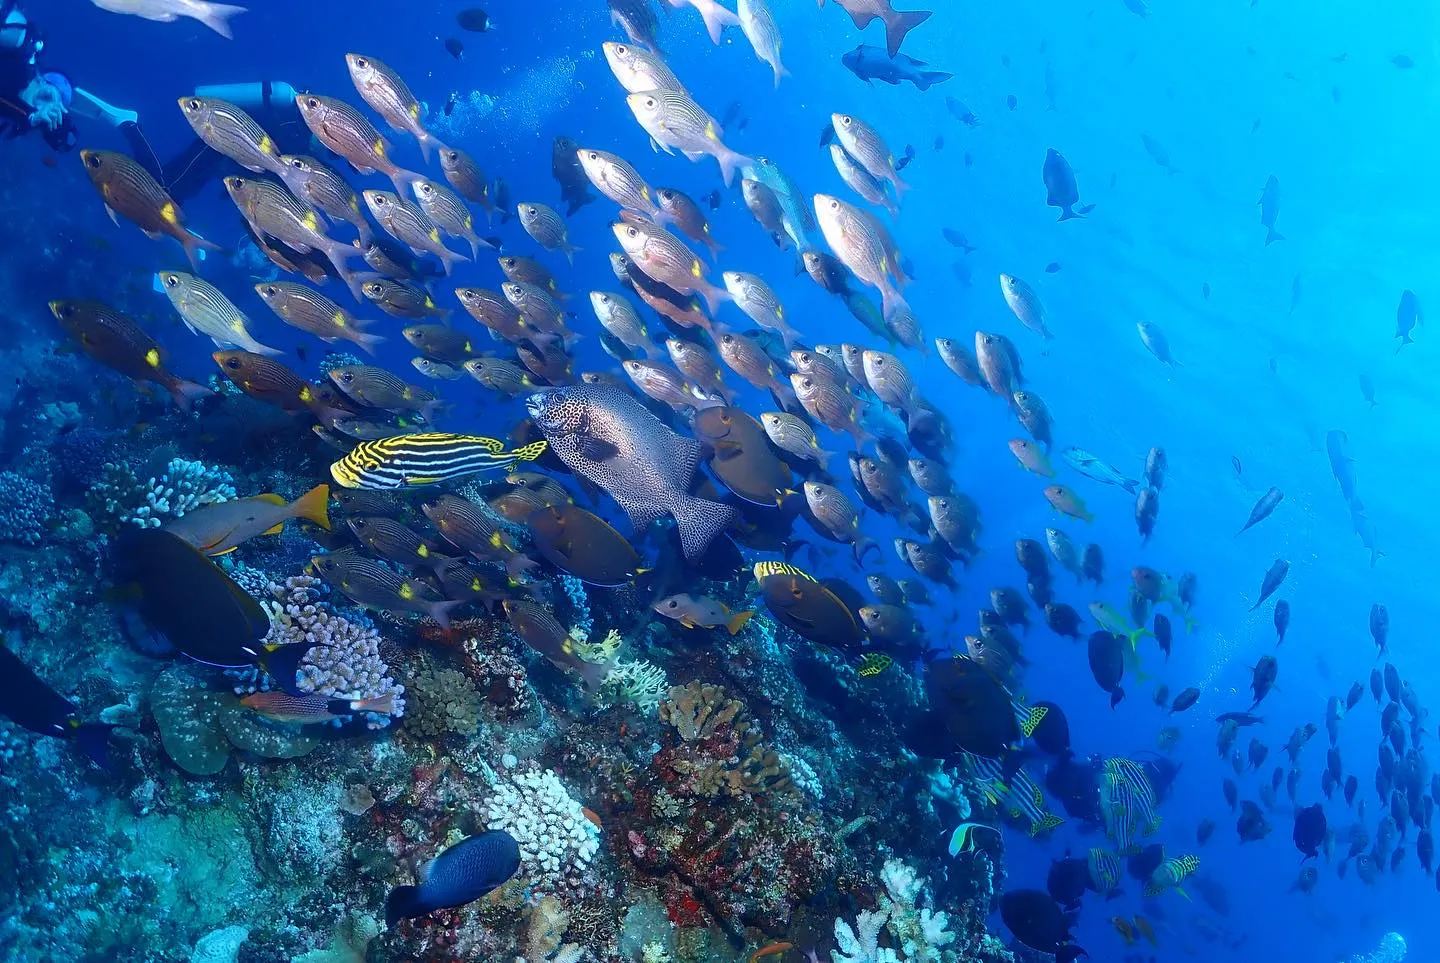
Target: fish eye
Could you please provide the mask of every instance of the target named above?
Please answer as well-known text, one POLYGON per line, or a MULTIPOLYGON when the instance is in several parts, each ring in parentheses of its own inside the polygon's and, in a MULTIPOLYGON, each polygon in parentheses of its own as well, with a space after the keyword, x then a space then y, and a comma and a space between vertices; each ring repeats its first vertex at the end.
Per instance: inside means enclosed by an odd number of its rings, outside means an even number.
POLYGON ((240 359, 233 357, 226 359, 225 363, 227 368, 234 370, 238 370, 241 366, 240 359))
POLYGON ((341 375, 341 380, 348 384, 353 381, 354 377, 353 373, 349 372, 343 372, 341 375))
POLYGON ((306 98, 306 106, 312 108, 317 108, 320 106, 320 102, 314 96, 306 98))
POLYGON ((633 226, 627 227, 627 233, 631 238, 638 236, 639 232, 638 229, 633 226))
POLYGON ((668 600, 666 604, 668 609, 677 609, 679 605, 678 601, 674 600, 668 600))
POLYGON ((365 57, 361 56, 362 57, 357 57, 355 62, 358 67, 363 68, 368 67, 368 61, 365 57))
POLYGON ((167 287, 176 287, 179 283, 179 279, 177 275, 171 274, 164 277, 164 282, 167 287))
POLYGON ((655 99, 647 97, 645 103, 648 108, 654 108, 657 103, 655 99))
POLYGON ((828 205, 831 210, 837 210, 839 206, 838 200, 832 199, 828 205))
POLYGON ((93 168, 99 168, 102 164, 102 159, 97 155, 92 153, 87 155, 85 159, 87 165, 93 168))
POLYGON ((842 126, 850 126, 853 122, 853 118, 849 115, 842 115, 840 119, 842 126))
POLYGON ((599 158, 598 152, 592 150, 592 151, 587 152, 590 159, 594 160, 598 160, 599 158))
POLYGON ((615 47, 615 52, 620 55, 627 55, 629 51, 628 47, 622 44, 617 44, 615 47))
POLYGON ((273 296, 278 293, 276 288, 272 285, 266 285, 262 293, 268 296, 273 296))
POLYGON ((186 107, 188 110, 195 111, 201 109, 201 104, 199 100, 195 98, 192 98, 186 101, 186 107))

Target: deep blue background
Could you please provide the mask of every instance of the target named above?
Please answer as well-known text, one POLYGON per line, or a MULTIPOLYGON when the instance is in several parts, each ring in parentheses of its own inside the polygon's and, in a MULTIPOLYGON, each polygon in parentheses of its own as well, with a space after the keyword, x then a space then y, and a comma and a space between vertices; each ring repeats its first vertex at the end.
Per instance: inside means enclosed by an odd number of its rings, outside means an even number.
MULTIPOLYGON (((903 49, 957 75, 929 92, 860 84, 838 60, 861 39, 835 6, 774 0, 792 76, 777 91, 737 30, 712 48, 692 10, 662 16, 662 42, 678 75, 714 116, 739 99, 747 129, 726 131, 731 148, 774 158, 808 190, 847 194, 816 139, 831 110, 854 112, 878 127, 898 153, 909 142, 918 150, 896 236, 917 269, 907 295, 929 334, 970 340, 978 327, 1011 335, 1056 419, 1057 448, 1079 444, 1135 475, 1150 444, 1166 446, 1172 466, 1155 540, 1141 547, 1126 494, 1068 475, 1098 517, 1094 525, 1058 520, 1077 542, 1101 541, 1110 563, 1102 597, 1121 605, 1131 564, 1200 574, 1199 631, 1179 642, 1168 667, 1151 648, 1146 665, 1173 689, 1201 685, 1201 705, 1181 718, 1184 770, 1160 835, 1176 852, 1191 849, 1195 821, 1209 814, 1221 827, 1201 854, 1204 873, 1228 882, 1236 910, 1224 926, 1251 935, 1237 959, 1327 959, 1373 947, 1387 928, 1405 933, 1417 958, 1434 957, 1440 940, 1424 924, 1438 895, 1410 852, 1404 871, 1370 888, 1325 866, 1313 897, 1285 892, 1301 868, 1284 810, 1269 841, 1240 848, 1218 787, 1230 768, 1214 755, 1214 713, 1247 707, 1248 664, 1274 647, 1269 606, 1247 615, 1264 571, 1277 556, 1293 563, 1283 592, 1295 614, 1264 729, 1272 760, 1242 783, 1249 799, 1294 726, 1313 720, 1323 728, 1302 758, 1304 804, 1319 798, 1325 699, 1367 675, 1375 659, 1365 622, 1372 601, 1391 607, 1393 660, 1425 700, 1436 690, 1429 654, 1434 575, 1435 359, 1427 337, 1395 356, 1394 308, 1406 286, 1430 304, 1438 208, 1434 178, 1435 12, 1420 3, 1389 4, 1384 12, 1268 0, 1192 5, 1157 1, 1143 20, 1118 1, 942 5, 903 49), (1362 494, 1387 555, 1372 569, 1324 458, 1324 431, 1348 430, 1362 494), (1074 165, 1091 217, 1057 225, 1039 179, 1046 147, 1059 148, 1074 165), (1055 340, 1045 344, 1013 320, 997 290, 1001 270, 1031 281, 1046 303, 1055 340), (1256 201, 1270 173, 1282 183, 1281 242, 1265 248, 1256 201), (1134 324, 1159 322, 1183 367, 1170 371, 1145 353, 1134 324), (1274 518, 1235 538, 1251 504, 1271 484, 1287 494, 1274 518), (983 121, 972 131, 946 113, 945 96, 961 97, 983 121), (1179 174, 1163 171, 1141 146, 1142 132, 1163 144, 1179 174), (979 250, 966 257, 940 239, 943 226, 961 230, 979 250), (1369 410, 1357 385, 1362 372, 1375 379, 1379 405, 1369 410), (1415 59, 1408 71, 1389 62, 1398 53, 1415 59)), ((434 111, 452 91, 492 94, 501 106, 459 142, 521 199, 558 203, 549 147, 555 133, 625 155, 652 181, 700 196, 719 185, 715 164, 652 154, 598 50, 615 36, 602 2, 490 3, 497 30, 481 37, 452 30, 453 5, 255 3, 229 42, 190 21, 157 25, 66 0, 38 9, 52 64, 114 104, 133 107, 162 156, 191 138, 174 100, 197 84, 276 80, 357 101, 344 67, 346 51, 366 52, 393 65, 434 111), (461 35, 468 53, 457 63, 441 46, 445 36, 461 35)), ((1035 479, 1016 467, 1004 444, 1020 432, 999 401, 962 386, 936 360, 908 356, 923 391, 952 417, 960 440, 955 475, 984 510, 986 553, 963 579, 957 626, 935 620, 933 641, 957 644, 992 584, 1022 584, 1010 544, 1056 523, 1035 479)), ((36 227, 47 244, 110 244, 112 272, 70 279, 73 294, 109 295, 127 274, 184 265, 178 247, 108 224, 74 157, 46 170, 33 143, 10 151, 11 184, 33 186, 54 218, 36 227)), ((1083 650, 1035 630, 1026 693, 1065 705, 1080 750, 1114 753, 1150 748, 1164 719, 1140 684, 1115 712, 1089 678, 1083 650)), ((814 341, 865 340, 864 332, 755 227, 735 191, 713 221, 722 268, 761 272, 784 297, 791 322, 814 341)), ((578 330, 595 331, 584 292, 615 287, 606 262, 613 205, 601 198, 570 221, 571 239, 584 249, 574 270, 544 254, 574 299, 578 330)), ((1341 749, 1374 821, 1373 774, 1377 711, 1368 698, 1345 723, 1341 749)), ((1050 856, 1092 845, 1064 828, 1045 846, 1012 838, 1010 880, 1040 885, 1050 856)), ((1121 951, 1106 918, 1139 910, 1133 882, 1125 900, 1088 906, 1079 937, 1098 959, 1121 951)), ((1206 910, 1169 895, 1160 958, 1218 954, 1191 934, 1187 918, 1206 910)), ((206 267, 251 314, 259 340, 285 347, 301 344, 221 264, 206 267)), ((210 349, 175 325, 159 294, 154 323, 186 375, 208 374, 210 349)), ((240 224, 218 184, 186 207, 197 230, 228 245, 240 224)), ((462 403, 449 427, 491 430, 502 415, 468 381, 440 389, 462 403)), ((40 328, 54 279, 18 293, 14 310, 40 328)), ((458 270, 456 281, 495 287, 501 275, 492 260, 458 270)), ((382 321, 395 340, 384 361, 411 375, 396 322, 382 321)), ((1326 806, 1341 852, 1351 818, 1341 801, 1326 806)), ((395 134, 399 163, 423 170, 415 144, 395 134)), ((535 253, 513 220, 501 233, 516 252, 535 253)), ((121 147, 109 132, 84 128, 83 146, 121 147)), ((1096 597, 1061 580, 1061 596, 1079 608, 1096 597)), ((581 367, 602 363, 590 337, 581 367)), ((390 189, 379 176, 355 183, 390 189)), ((744 323, 731 305, 720 319, 744 323)))

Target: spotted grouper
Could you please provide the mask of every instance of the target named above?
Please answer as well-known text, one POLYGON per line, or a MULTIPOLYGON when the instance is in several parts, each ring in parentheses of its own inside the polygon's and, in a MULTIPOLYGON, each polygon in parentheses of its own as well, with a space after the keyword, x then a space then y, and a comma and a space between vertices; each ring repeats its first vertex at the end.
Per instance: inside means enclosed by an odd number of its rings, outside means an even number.
POLYGON ((637 532, 667 514, 675 518, 686 559, 698 559, 713 539, 737 519, 737 511, 728 506, 687 494, 701 454, 700 444, 669 429, 629 394, 614 386, 581 384, 537 392, 527 402, 528 411, 558 457, 572 470, 610 494, 627 513, 637 532))

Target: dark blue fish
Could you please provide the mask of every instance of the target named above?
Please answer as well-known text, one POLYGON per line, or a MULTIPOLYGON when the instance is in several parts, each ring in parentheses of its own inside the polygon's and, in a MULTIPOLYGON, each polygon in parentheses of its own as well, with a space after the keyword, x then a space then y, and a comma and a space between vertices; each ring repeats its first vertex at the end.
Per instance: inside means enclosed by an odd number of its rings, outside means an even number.
POLYGON ((1400 347, 1414 342, 1411 333, 1418 324, 1423 324, 1423 314, 1419 300, 1412 290, 1408 289, 1403 291, 1397 311, 1397 324, 1395 337, 1402 339, 1400 347))
POLYGON ((1042 169, 1042 179, 1047 192, 1046 202, 1048 206, 1060 208, 1062 213, 1058 219, 1062 221, 1083 216, 1093 209, 1093 205, 1083 205, 1076 211, 1075 206, 1080 203, 1077 182, 1072 168, 1062 154, 1053 149, 1048 149, 1042 169))
POLYGON ((419 917, 440 909, 462 906, 484 896, 510 879, 519 869, 520 855, 518 845, 511 835, 501 830, 490 830, 463 840, 422 866, 417 874, 419 886, 396 886, 387 897, 386 906, 387 925, 392 927, 402 919, 419 917))
POLYGON ((934 84, 943 82, 953 77, 951 73, 930 69, 926 62, 899 53, 892 59, 879 47, 861 44, 856 49, 845 54, 841 57, 843 65, 867 84, 877 80, 890 85, 899 85, 907 81, 923 91, 934 84))
POLYGON ((0 713, 23 728, 41 735, 75 741, 84 753, 103 768, 107 768, 108 737, 112 726, 98 723, 83 723, 77 718, 75 706, 44 682, 8 648, 0 647, 0 678, 5 681, 0 687, 0 713))
POLYGON ((954 117, 968 127, 973 128, 979 125, 980 121, 978 117, 963 101, 947 96, 945 101, 948 112, 954 117))
POLYGON ((1275 241, 1286 239, 1275 228, 1275 223, 1278 217, 1280 209, 1280 186, 1277 177, 1273 174, 1268 177, 1262 191, 1262 195, 1259 202, 1261 213, 1260 222, 1266 230, 1265 244, 1269 245, 1275 241))

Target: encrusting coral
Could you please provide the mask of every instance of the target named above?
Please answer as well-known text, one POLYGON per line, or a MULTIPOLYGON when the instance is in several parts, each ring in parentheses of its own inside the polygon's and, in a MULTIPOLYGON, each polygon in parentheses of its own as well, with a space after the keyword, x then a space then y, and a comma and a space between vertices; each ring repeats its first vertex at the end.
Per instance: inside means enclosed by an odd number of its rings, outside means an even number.
POLYGON ((406 730, 423 737, 438 737, 450 733, 473 736, 479 724, 481 697, 476 688, 465 675, 454 669, 437 667, 428 659, 409 670, 407 692, 409 699, 405 723, 406 730))

